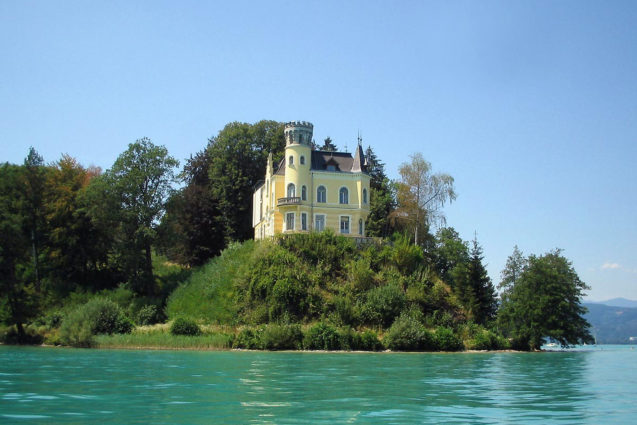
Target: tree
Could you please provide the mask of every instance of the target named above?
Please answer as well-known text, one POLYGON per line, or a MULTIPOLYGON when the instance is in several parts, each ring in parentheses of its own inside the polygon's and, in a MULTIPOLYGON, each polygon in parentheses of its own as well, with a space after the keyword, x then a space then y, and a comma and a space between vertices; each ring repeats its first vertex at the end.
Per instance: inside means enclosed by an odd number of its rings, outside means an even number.
POLYGON ((219 212, 219 220, 227 243, 234 240, 241 241, 253 238, 254 234, 251 217, 252 211, 252 197, 255 185, 264 179, 268 153, 272 152, 275 165, 282 159, 285 146, 284 131, 284 124, 265 120, 252 125, 238 122, 228 124, 219 133, 216 138, 211 139, 207 150, 212 162, 209 169, 209 176, 211 184, 211 193, 218 206, 219 212))
POLYGON ((320 148, 321 151, 334 152, 338 151, 337 150, 337 146, 333 143, 331 138, 329 136, 324 140, 324 144, 320 148))
POLYGON ((469 250, 467 244, 460 237, 458 232, 452 227, 438 229, 435 239, 435 244, 432 256, 432 260, 439 275, 443 280, 453 288, 455 287, 455 281, 453 276, 459 274, 460 268, 465 266, 469 261, 469 250))
POLYGON ((444 224, 445 218, 440 209, 447 203, 457 199, 453 184, 455 180, 450 175, 442 173, 433 174, 431 170, 431 164, 425 160, 420 153, 411 155, 411 162, 402 164, 399 170, 401 180, 398 186, 398 208, 395 214, 396 218, 410 222, 414 230, 414 244, 419 244, 419 231, 427 230, 430 225, 444 224))
POLYGON ((31 242, 31 253, 33 261, 33 267, 35 279, 36 289, 40 290, 40 280, 41 276, 40 265, 40 252, 45 226, 43 207, 45 193, 46 171, 43 158, 33 147, 30 147, 28 154, 24 161, 25 171, 22 175, 24 180, 25 195, 23 199, 25 203, 25 214, 28 219, 24 222, 25 230, 29 235, 31 242))
POLYGON ((169 257, 181 263, 196 266, 201 265, 211 258, 219 254, 224 247, 224 230, 220 221, 219 204, 212 194, 209 170, 213 160, 207 147, 187 161, 180 176, 186 186, 171 196, 167 205, 166 215, 162 219, 161 231, 163 248, 169 257))
POLYGON ((521 273, 510 289, 509 295, 503 299, 498 315, 498 323, 504 333, 512 338, 517 348, 531 350, 539 349, 548 337, 555 339, 563 346, 582 343, 593 342, 589 329, 590 325, 583 316, 587 309, 580 304, 585 290, 590 289, 579 277, 569 261, 562 255, 559 249, 538 257, 531 255, 521 273))
POLYGON ((48 273, 52 289, 59 295, 63 296, 78 286, 93 286, 101 280, 95 274, 107 260, 108 246, 103 242, 107 239, 93 224, 87 210, 84 193, 92 179, 101 173, 100 168, 84 168, 73 158, 64 154, 59 161, 50 167, 47 178, 47 199, 44 207, 49 230, 48 235, 48 273))
POLYGON ((368 236, 387 237, 391 235, 393 230, 389 216, 396 207, 395 196, 395 187, 386 176, 383 163, 377 157, 371 147, 368 147, 365 153, 365 157, 368 163, 367 172, 370 176, 370 209, 365 228, 368 236))
POLYGON ((527 264, 527 261, 522 254, 517 245, 515 245, 513 252, 508 258, 504 268, 501 273, 501 280, 498 285, 498 289, 501 290, 501 298, 506 298, 509 294, 512 288, 517 282, 522 272, 527 264))
POLYGON ((479 245, 477 239, 473 239, 469 260, 461 266, 462 273, 455 285, 458 296, 468 313, 470 318, 478 324, 486 324, 495 318, 497 310, 497 305, 495 289, 482 262, 483 260, 482 249, 479 245))
POLYGON ((169 155, 166 148, 162 146, 156 146, 147 138, 142 138, 129 145, 128 149, 119 156, 112 167, 91 185, 98 196, 93 198, 92 210, 92 214, 113 230, 117 229, 116 244, 117 255, 136 291, 142 294, 151 295, 154 290, 154 281, 152 265, 152 246, 157 236, 156 228, 164 212, 165 202, 172 189, 171 185, 175 180, 173 169, 178 166, 179 162, 169 155))
POLYGON ((24 209, 25 204, 23 185, 25 168, 4 163, 0 168, 0 316, 3 322, 16 324, 19 341, 24 341, 26 336, 23 325, 31 318, 36 317, 39 306, 39 292, 33 276, 29 271, 29 259, 31 255, 32 239, 24 232, 25 222, 31 218, 24 209))

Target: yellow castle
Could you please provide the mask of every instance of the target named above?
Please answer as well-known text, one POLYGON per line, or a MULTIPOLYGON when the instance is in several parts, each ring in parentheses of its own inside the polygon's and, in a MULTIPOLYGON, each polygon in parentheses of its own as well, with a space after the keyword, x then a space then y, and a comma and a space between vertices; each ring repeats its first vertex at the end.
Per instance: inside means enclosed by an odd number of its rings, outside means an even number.
POLYGON ((261 239, 283 233, 319 231, 329 229, 346 236, 365 237, 365 222, 369 213, 370 191, 370 177, 365 170, 367 165, 360 141, 353 156, 349 153, 312 150, 313 124, 302 121, 294 121, 285 124, 284 132, 286 143, 284 159, 274 168, 271 153, 268 157, 264 181, 253 193, 253 226, 255 230, 255 239, 261 239))

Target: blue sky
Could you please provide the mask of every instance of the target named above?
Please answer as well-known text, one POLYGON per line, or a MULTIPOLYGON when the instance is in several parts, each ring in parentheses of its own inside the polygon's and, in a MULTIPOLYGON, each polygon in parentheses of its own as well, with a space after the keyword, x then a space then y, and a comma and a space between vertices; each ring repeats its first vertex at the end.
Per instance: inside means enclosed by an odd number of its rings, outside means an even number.
POLYGON ((109 168, 128 143, 146 135, 182 161, 199 150, 229 121, 306 120, 314 123, 317 142, 329 135, 341 149, 353 150, 358 132, 385 163, 388 175, 396 179, 398 167, 412 153, 420 151, 436 171, 447 172, 456 178, 458 200, 446 208, 448 223, 469 241, 476 231, 492 279, 497 283, 504 263, 516 243, 525 254, 541 254, 559 246, 572 261, 581 278, 590 285, 589 299, 602 300, 620 296, 637 299, 637 173, 634 164, 637 153, 637 5, 635 1, 490 1, 210 2, 112 1, 106 2, 6 1, 0 5, 0 161, 21 162, 32 145, 50 162, 67 152, 84 164, 109 168))

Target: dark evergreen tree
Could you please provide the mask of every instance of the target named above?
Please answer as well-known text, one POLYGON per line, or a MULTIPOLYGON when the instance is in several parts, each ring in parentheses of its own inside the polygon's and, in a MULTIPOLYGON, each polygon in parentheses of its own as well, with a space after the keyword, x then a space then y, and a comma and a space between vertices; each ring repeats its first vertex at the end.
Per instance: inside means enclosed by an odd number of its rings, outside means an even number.
POLYGON ((31 253, 33 264, 33 269, 35 284, 38 292, 40 288, 41 271, 40 268, 40 258, 43 241, 46 239, 45 232, 44 203, 46 176, 46 169, 43 158, 32 146, 24 162, 25 169, 23 174, 25 195, 23 199, 25 203, 24 210, 27 218, 24 222, 24 229, 31 241, 31 253))
POLYGON ((470 296, 467 301, 471 311, 471 316, 476 323, 482 324, 486 324, 492 321, 496 317, 497 307, 496 293, 494 287, 483 263, 483 251, 474 237, 470 254, 470 258, 466 266, 467 272, 467 286, 470 296))
POLYGON ((324 141, 324 143, 320 148, 321 151, 334 152, 338 151, 337 150, 337 146, 332 142, 332 139, 328 136, 324 141))
POLYGON ((384 165, 378 158, 371 147, 367 147, 365 154, 365 158, 367 161, 367 171, 370 176, 370 212, 367 219, 366 226, 367 235, 374 237, 388 237, 393 233, 394 229, 390 221, 390 216, 396 205, 395 196, 395 188, 385 174, 384 165))

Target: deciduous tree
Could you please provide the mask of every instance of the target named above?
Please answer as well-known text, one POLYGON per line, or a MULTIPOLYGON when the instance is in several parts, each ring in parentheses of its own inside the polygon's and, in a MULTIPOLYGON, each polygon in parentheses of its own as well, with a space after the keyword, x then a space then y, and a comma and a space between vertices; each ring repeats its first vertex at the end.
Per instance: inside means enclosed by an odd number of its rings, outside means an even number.
POLYGON ((547 337, 555 339, 563 346, 592 342, 592 337, 589 330, 590 325, 583 316, 587 310, 580 304, 588 286, 580 280, 570 261, 563 257, 559 249, 538 257, 531 255, 521 273, 511 287, 509 295, 503 299, 498 315, 498 323, 504 333, 512 338, 518 349, 539 349, 547 337))
POLYGON ((441 210, 445 204, 456 199, 453 176, 443 173, 432 173, 431 164, 425 160, 420 153, 412 154, 410 163, 403 163, 399 170, 401 177, 398 187, 398 208, 394 215, 397 219, 406 221, 409 227, 413 228, 415 244, 419 244, 419 233, 428 230, 431 225, 444 224, 445 217, 441 210))

